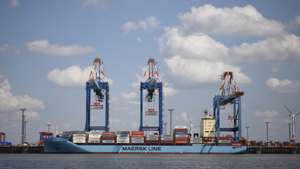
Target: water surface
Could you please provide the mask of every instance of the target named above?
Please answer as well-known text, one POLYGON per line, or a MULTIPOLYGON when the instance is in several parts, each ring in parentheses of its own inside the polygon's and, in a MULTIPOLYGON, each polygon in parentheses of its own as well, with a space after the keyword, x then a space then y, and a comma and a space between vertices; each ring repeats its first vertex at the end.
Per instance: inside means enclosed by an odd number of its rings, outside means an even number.
POLYGON ((102 154, 0 154, 0 169, 43 169, 41 168, 50 169, 122 169, 120 168, 129 169, 190 169, 194 168, 201 169, 271 169, 300 169, 300 155, 252 155, 247 154, 239 155, 203 155, 205 154, 197 155, 128 155, 108 154, 110 155, 102 154))

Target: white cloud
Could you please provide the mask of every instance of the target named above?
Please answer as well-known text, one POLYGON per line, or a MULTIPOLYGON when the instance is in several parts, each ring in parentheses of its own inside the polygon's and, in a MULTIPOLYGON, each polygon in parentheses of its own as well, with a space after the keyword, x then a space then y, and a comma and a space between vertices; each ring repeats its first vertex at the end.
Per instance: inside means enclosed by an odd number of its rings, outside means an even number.
POLYGON ((176 78, 176 83, 184 85, 190 85, 194 86, 209 83, 213 83, 218 81, 220 75, 225 71, 233 71, 237 80, 243 83, 248 83, 252 80, 244 73, 241 70, 238 66, 234 66, 227 63, 229 58, 228 52, 231 50, 221 43, 216 41, 207 35, 203 34, 183 34, 181 30, 177 27, 176 27, 166 29, 163 35, 160 40, 161 51, 165 57, 165 61, 170 72, 172 76, 176 78))
POLYGON ((10 6, 15 8, 16 7, 20 4, 19 1, 20 0, 9 0, 9 2, 10 6))
POLYGON ((269 122, 273 121, 273 119, 279 116, 279 112, 275 111, 272 111, 268 110, 266 111, 259 111, 255 112, 255 116, 262 118, 263 118, 264 121, 269 121, 269 122))
POLYGON ((240 45, 229 47, 226 46, 220 42, 216 41, 206 34, 192 33, 187 34, 183 33, 181 29, 177 27, 173 27, 165 30, 165 32, 160 40, 160 45, 163 52, 165 56, 173 56, 175 55, 184 56, 184 58, 191 58, 205 60, 216 61, 220 61, 230 63, 243 63, 256 62, 264 60, 275 61, 281 61, 293 58, 300 58, 300 38, 294 34, 286 35, 279 36, 270 38, 253 43, 243 43, 240 45))
POLYGON ((272 20, 266 18, 254 7, 250 5, 247 5, 243 7, 223 8, 217 8, 209 4, 197 7, 192 7, 190 11, 180 15, 179 16, 183 26, 186 31, 199 32, 197 31, 216 34, 223 35, 230 35, 253 36, 263 36, 276 35, 284 33, 284 25, 278 21, 272 20))
POLYGON ((121 26, 121 29, 122 31, 127 33, 127 32, 140 30, 153 29, 159 26, 160 23, 159 22, 155 17, 151 16, 149 17, 139 21, 129 21, 125 23, 121 26))
POLYGON ((176 27, 171 27, 173 28, 167 28, 160 40, 160 44, 163 52, 167 52, 164 54, 170 56, 176 55, 180 55, 185 57, 186 58, 202 59, 207 60, 216 61, 221 59, 222 61, 228 54, 228 48, 224 45, 221 43, 216 41, 207 35, 205 34, 184 34, 180 29, 176 27))
POLYGON ((265 18, 252 6, 248 5, 244 7, 222 8, 216 8, 211 5, 205 5, 196 8, 194 7, 188 12, 178 15, 181 23, 172 27, 167 28, 159 40, 161 51, 170 73, 175 79, 176 84, 198 86, 201 84, 214 83, 219 80, 219 75, 226 71, 233 71, 238 82, 247 83, 251 82, 250 78, 240 69, 239 63, 257 63, 263 61, 272 61, 276 62, 291 59, 300 59, 300 38, 293 34, 286 34, 284 27, 281 23, 273 20, 269 20, 265 18), (261 36, 268 35, 267 38, 253 43, 244 43, 233 46, 228 46, 212 38, 206 33, 223 34, 229 35, 238 34, 261 36))
POLYGON ((204 60, 194 59, 188 59, 181 56, 174 56, 170 58, 168 58, 165 60, 168 67, 170 69, 171 75, 177 78, 179 83, 184 83, 194 85, 199 85, 207 83, 213 83, 219 81, 219 78, 223 71, 230 71, 234 72, 235 78, 238 82, 245 83, 250 83, 251 81, 249 77, 243 73, 241 71, 239 67, 234 66, 225 64, 222 62, 213 62, 204 60))
MULTIPOLYGON (((81 68, 81 67, 77 65, 73 65, 64 69, 55 68, 48 73, 48 79, 58 85, 66 87, 76 86, 80 86, 85 85, 85 83, 89 80, 89 76, 92 69, 92 67, 90 66, 85 68, 81 68)), ((108 81, 110 85, 114 82, 112 80, 107 78, 108 77, 104 77, 104 81, 108 81)))
POLYGON ((84 69, 77 65, 73 65, 64 69, 59 69, 57 68, 53 70, 48 73, 48 79, 53 82, 61 86, 77 86, 84 85, 88 79, 89 78, 89 74, 91 70, 91 67, 88 67, 84 69))
POLYGON ((138 96, 137 92, 131 91, 129 92, 122 92, 121 95, 122 98, 128 100, 132 101, 136 101, 138 97, 138 96))
POLYGON ((274 90, 280 93, 299 93, 300 91, 300 81, 293 81, 286 79, 281 80, 276 78, 270 78, 266 81, 266 85, 273 90, 274 90))
POLYGON ((11 92, 11 87, 9 82, 8 79, 4 79, 1 75, 0 77, 0 113, 6 113, 8 112, 19 111, 19 109, 24 107, 30 111, 35 110, 44 109, 44 103, 40 100, 32 97, 28 95, 18 96, 13 95, 11 92))
POLYGON ((277 36, 279 37, 270 38, 256 42, 257 43, 244 43, 238 46, 233 47, 230 51, 230 55, 233 56, 233 60, 236 62, 253 62, 257 61, 268 60, 272 61, 276 60, 280 61, 289 59, 290 58, 300 58, 300 39, 298 36, 291 34, 292 35, 277 36))
POLYGON ((44 54, 52 56, 72 56, 86 54, 91 52, 94 50, 93 48, 88 46, 70 45, 66 46, 68 45, 52 44, 47 41, 49 40, 39 40, 35 41, 29 42, 26 44, 27 49, 33 52, 44 54))

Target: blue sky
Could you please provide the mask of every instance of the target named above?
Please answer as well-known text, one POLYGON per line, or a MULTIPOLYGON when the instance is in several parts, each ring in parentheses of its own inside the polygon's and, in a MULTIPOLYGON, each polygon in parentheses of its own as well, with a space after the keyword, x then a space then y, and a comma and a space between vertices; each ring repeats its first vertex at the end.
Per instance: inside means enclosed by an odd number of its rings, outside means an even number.
MULTIPOLYGON (((7 138, 18 144, 20 140, 20 117, 18 109, 24 106, 28 108, 28 141, 37 141, 39 131, 45 130, 49 122, 59 130, 79 130, 83 128, 85 119, 85 98, 84 83, 89 67, 96 56, 102 56, 106 75, 111 81, 111 126, 112 130, 127 129, 132 130, 137 128, 139 113, 137 82, 141 80, 147 59, 152 56, 158 61, 166 91, 164 109, 171 107, 175 109, 175 125, 187 125, 191 118, 195 132, 199 129, 199 124, 203 109, 211 110, 212 98, 217 92, 219 83, 218 77, 225 69, 234 71, 241 88, 246 93, 243 99, 243 128, 249 124, 250 137, 254 139, 265 139, 264 121, 271 121, 271 138, 275 140, 288 140, 288 114, 282 106, 286 105, 296 112, 300 112, 300 77, 299 73, 300 43, 299 33, 300 25, 300 5, 298 1, 222 1, 200 1, 194 0, 158 1, 70 0, 61 1, 15 0, 5 0, 0 3, 0 130, 7 133, 7 138)), ((296 134, 300 136, 300 125, 298 125, 296 134)))

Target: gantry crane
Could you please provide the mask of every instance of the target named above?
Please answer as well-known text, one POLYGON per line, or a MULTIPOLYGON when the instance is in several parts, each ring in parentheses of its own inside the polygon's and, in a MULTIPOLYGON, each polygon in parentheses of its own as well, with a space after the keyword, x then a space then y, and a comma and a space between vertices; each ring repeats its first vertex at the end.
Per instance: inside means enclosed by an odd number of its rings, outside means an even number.
POLYGON ((242 130, 241 125, 241 98, 244 94, 244 92, 240 91, 238 86, 233 77, 233 72, 227 71, 228 72, 224 72, 221 78, 221 84, 219 89, 219 93, 213 98, 213 115, 216 121, 215 125, 216 135, 217 138, 220 137, 220 132, 233 132, 233 139, 238 142, 241 138, 241 134, 242 130), (226 109, 226 105, 231 105, 233 106, 232 110, 233 110, 231 118, 233 121, 233 126, 229 128, 224 128, 220 126, 220 114, 222 110, 223 112, 225 107, 226 109))
POLYGON ((93 62, 92 69, 89 76, 89 80, 86 83, 86 118, 85 131, 98 130, 110 131, 109 130, 109 85, 108 81, 105 76, 103 67, 103 63, 101 59, 99 58, 95 58, 93 62), (105 122, 104 126, 91 126, 91 109, 94 109, 100 113, 104 110, 105 112, 105 122), (91 94, 95 95, 92 98, 91 94), (90 92, 93 91, 93 93, 90 92))
POLYGON ((163 85, 160 79, 159 72, 158 73, 157 63, 154 58, 149 58, 148 61, 148 68, 145 72, 144 76, 146 80, 145 81, 140 83, 140 125, 139 130, 144 131, 158 131, 161 136, 163 129, 163 85), (144 121, 144 115, 147 116, 157 116, 157 108, 155 104, 155 95, 157 95, 158 93, 158 126, 144 126, 143 119, 144 121), (144 111, 144 101, 148 102, 148 107, 144 111), (144 90, 146 90, 147 93, 144 99, 144 90))

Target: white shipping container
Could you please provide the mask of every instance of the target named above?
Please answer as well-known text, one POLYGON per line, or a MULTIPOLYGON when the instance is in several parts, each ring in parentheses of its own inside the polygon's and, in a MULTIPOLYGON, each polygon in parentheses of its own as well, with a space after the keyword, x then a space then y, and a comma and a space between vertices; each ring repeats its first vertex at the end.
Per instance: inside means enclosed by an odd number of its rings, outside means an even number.
POLYGON ((102 139, 102 143, 115 143, 115 140, 108 140, 104 139, 103 141, 102 139))
POLYGON ((73 134, 73 143, 86 143, 86 134, 73 134))
POLYGON ((159 139, 158 135, 147 135, 147 140, 156 141, 159 139))
POLYGON ((134 144, 143 144, 144 142, 144 137, 131 137, 131 143, 134 144))
POLYGON ((88 143, 100 143, 101 135, 100 133, 89 133, 88 138, 88 143))
POLYGON ((117 132, 117 143, 130 143, 130 139, 129 136, 130 132, 128 131, 121 131, 117 132))
POLYGON ((129 137, 117 137, 117 143, 129 143, 130 141, 129 137))

